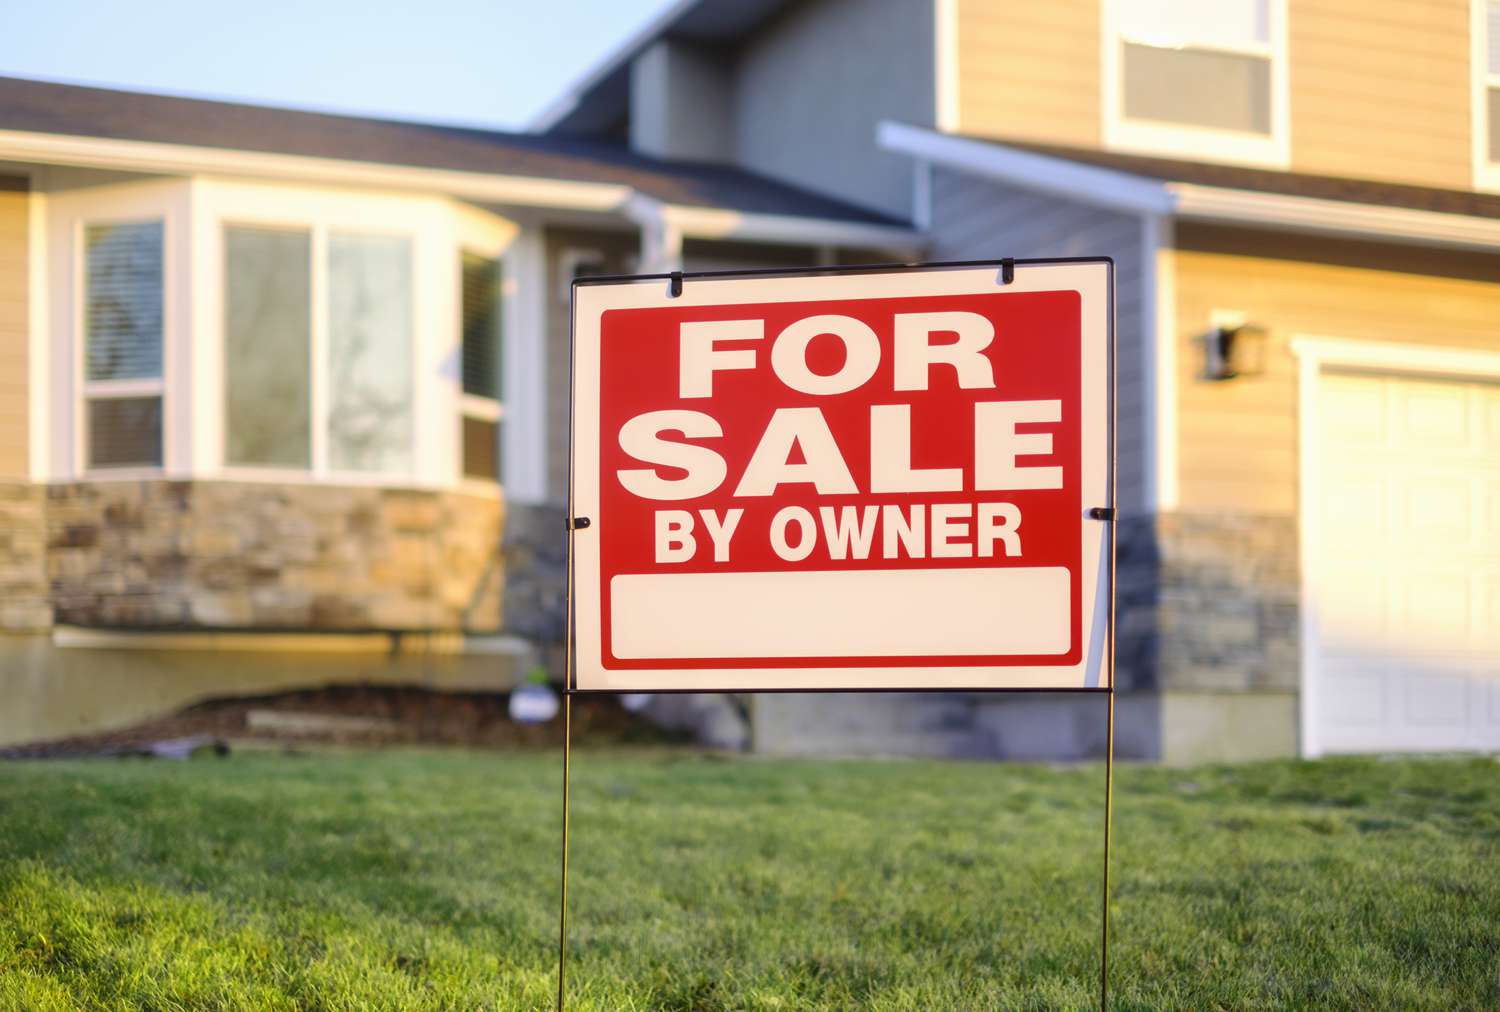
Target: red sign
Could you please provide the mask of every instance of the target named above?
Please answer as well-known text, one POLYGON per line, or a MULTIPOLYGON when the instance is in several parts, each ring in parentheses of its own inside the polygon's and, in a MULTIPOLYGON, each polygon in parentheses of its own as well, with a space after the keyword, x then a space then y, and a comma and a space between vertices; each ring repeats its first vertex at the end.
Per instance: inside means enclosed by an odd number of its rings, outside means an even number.
POLYGON ((1101 523, 1086 518, 1089 507, 1107 505, 1107 266, 1068 265, 1069 285, 1046 284, 1043 269, 1018 267, 1015 282, 1002 286, 994 269, 716 281, 690 279, 677 299, 648 281, 577 288, 579 331, 575 413, 574 512, 592 523, 573 537, 578 556, 580 689, 1087 686, 1096 631, 1101 523))

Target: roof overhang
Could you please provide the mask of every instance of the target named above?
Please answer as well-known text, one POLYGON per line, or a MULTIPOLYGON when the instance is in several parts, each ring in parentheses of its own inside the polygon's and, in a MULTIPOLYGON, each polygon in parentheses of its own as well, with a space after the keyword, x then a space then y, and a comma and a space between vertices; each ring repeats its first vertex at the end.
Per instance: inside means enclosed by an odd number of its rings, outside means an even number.
POLYGON ((649 197, 623 184, 508 175, 132 140, 0 130, 0 161, 43 164, 170 175, 215 175, 303 183, 314 183, 436 193, 474 202, 534 209, 605 214, 632 221, 657 214, 686 236, 811 245, 867 245, 892 249, 917 249, 923 240, 913 229, 855 221, 671 204, 649 197))
POLYGON ((1178 182, 1143 176, 983 141, 888 121, 879 124, 878 141, 882 148, 906 154, 917 160, 1119 212, 1341 236, 1488 251, 1500 250, 1500 219, 1178 182))
POLYGON ((749 214, 731 210, 675 205, 637 194, 627 203, 626 214, 643 226, 666 227, 688 238, 733 240, 771 244, 868 247, 900 253, 904 256, 914 255, 925 246, 925 236, 917 230, 903 227, 772 214, 749 214))

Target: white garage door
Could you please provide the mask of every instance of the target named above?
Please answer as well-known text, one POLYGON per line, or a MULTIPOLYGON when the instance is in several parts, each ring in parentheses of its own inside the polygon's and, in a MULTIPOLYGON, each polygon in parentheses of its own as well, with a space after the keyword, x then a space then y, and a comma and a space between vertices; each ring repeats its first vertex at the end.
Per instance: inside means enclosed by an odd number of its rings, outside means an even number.
POLYGON ((1312 617, 1305 683, 1309 752, 1422 751, 1500 749, 1500 384, 1326 371, 1319 376, 1310 474, 1304 494, 1312 617))

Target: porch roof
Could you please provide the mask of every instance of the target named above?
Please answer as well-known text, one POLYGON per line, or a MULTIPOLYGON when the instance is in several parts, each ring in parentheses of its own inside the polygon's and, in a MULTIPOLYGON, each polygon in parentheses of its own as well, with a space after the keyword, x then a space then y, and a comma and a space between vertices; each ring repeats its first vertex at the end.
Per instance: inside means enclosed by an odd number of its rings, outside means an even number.
POLYGON ((388 120, 0 77, 0 140, 5 135, 49 135, 328 160, 413 169, 615 186, 664 205, 908 229, 909 223, 728 165, 654 159, 607 141, 388 120))

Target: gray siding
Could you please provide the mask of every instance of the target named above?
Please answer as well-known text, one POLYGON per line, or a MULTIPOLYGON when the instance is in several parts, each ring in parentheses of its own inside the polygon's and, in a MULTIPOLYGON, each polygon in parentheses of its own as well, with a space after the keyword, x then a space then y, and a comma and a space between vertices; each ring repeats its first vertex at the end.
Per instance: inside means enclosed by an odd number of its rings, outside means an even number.
POLYGON ((1139 514, 1146 503, 1143 349, 1142 343, 1141 222, 1136 216, 1112 212, 942 169, 935 169, 932 188, 931 257, 936 260, 1109 256, 1116 264, 1117 411, 1118 501, 1123 511, 1139 514))
POLYGON ((875 130, 882 118, 932 126, 935 111, 934 18, 932 0, 820 0, 792 6, 752 37, 741 51, 735 92, 736 148, 739 163, 753 170, 902 217, 911 215, 912 165, 907 157, 876 149, 875 130))
POLYGON ((661 158, 732 162, 733 156, 732 71, 722 52, 662 39, 638 56, 631 65, 631 99, 630 142, 633 149, 661 158))
POLYGON ((591 251, 601 254, 600 262, 605 273, 627 273, 635 268, 634 256, 639 252, 639 238, 634 232, 593 232, 578 230, 548 229, 545 238, 546 274, 546 490, 549 501, 566 502, 568 483, 569 439, 569 419, 571 407, 571 333, 570 278, 563 259, 572 251, 591 251))

